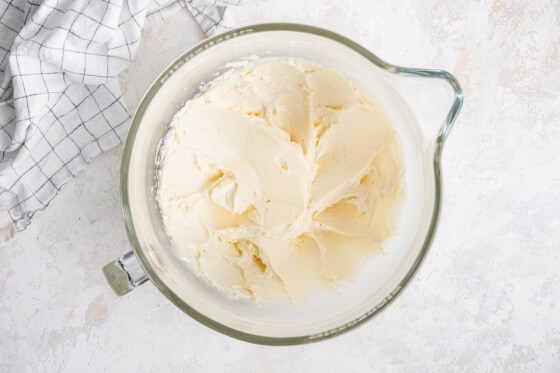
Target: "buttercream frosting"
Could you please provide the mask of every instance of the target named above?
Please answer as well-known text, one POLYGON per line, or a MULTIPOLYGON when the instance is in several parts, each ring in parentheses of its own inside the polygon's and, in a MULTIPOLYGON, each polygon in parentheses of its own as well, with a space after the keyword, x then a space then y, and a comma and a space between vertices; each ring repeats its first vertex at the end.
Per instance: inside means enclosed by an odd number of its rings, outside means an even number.
POLYGON ((398 137, 382 106, 368 90, 331 69, 296 59, 269 58, 250 61, 226 72, 209 83, 197 96, 187 102, 174 118, 162 145, 157 196, 164 224, 178 256, 187 261, 199 275, 221 290, 235 297, 251 298, 259 304, 286 297, 296 301, 318 287, 334 287, 350 280, 394 230, 403 190, 403 164, 398 137))

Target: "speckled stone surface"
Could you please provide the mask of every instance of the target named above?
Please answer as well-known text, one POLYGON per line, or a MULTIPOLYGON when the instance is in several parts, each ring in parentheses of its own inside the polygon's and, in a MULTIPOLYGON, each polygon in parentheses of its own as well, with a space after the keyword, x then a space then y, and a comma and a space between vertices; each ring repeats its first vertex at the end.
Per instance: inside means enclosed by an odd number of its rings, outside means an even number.
MULTIPOLYGON (((349 36, 391 63, 444 69, 453 73, 463 85, 466 99, 463 110, 445 147, 443 159, 444 204, 438 231, 429 255, 411 285, 385 312, 351 333, 317 344, 289 347, 267 347, 240 342, 206 328, 183 314, 149 283, 120 299, 114 296, 102 276, 101 267, 127 250, 127 239, 121 219, 119 195, 119 165, 122 146, 98 158, 65 189, 16 241, 0 249, 0 372, 153 371, 310 372, 417 371, 560 371, 560 58, 560 6, 557 1, 365 1, 252 1, 228 12, 226 22, 232 26, 268 21, 287 21, 317 24, 349 36)), ((134 108, 155 75, 178 54, 203 37, 185 10, 146 31, 143 45, 134 63, 120 79, 130 107, 134 108)))

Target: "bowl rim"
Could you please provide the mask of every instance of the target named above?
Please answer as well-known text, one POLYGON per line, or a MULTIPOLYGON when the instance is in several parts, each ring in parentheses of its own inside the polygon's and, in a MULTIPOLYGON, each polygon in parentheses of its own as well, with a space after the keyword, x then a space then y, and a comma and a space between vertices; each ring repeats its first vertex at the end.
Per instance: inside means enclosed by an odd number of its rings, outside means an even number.
POLYGON ((441 178, 440 161, 443 145, 457 117, 463 103, 463 92, 458 81, 448 72, 441 70, 410 68, 402 67, 385 62, 367 49, 348 38, 332 31, 311 25, 291 23, 263 23, 237 28, 203 40, 176 58, 154 81, 143 97, 133 117, 123 150, 120 175, 120 188, 123 217, 128 238, 133 250, 146 274, 159 291, 180 309, 197 321, 221 333, 240 340, 263 345, 291 345, 311 343, 334 337, 354 329, 376 315, 394 301, 414 276, 426 255, 433 240, 441 206, 441 178), (437 135, 433 159, 435 193, 433 212, 426 236, 419 252, 409 270, 396 287, 380 302, 356 319, 322 332, 306 335, 287 337, 272 337, 246 333, 217 322, 194 309, 171 291, 152 268, 148 257, 144 254, 137 237, 131 213, 128 192, 128 171, 135 139, 145 110, 159 89, 174 71, 191 58, 216 44, 242 35, 271 31, 290 31, 311 34, 336 41, 357 52, 376 65, 391 73, 400 75, 442 79, 450 84, 454 92, 453 103, 437 135))

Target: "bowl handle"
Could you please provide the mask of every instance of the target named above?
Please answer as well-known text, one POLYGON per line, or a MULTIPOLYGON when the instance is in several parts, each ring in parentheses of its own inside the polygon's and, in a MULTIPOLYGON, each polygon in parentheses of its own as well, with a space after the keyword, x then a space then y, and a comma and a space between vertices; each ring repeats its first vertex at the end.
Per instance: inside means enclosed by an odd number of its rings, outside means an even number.
POLYGON ((135 254, 131 250, 119 258, 103 267, 103 272, 107 281, 117 296, 122 296, 128 293, 148 280, 147 276, 143 270, 135 254))
POLYGON ((401 67, 384 63, 384 67, 396 76, 404 78, 397 81, 395 87, 408 104, 413 114, 418 120, 421 129, 426 139, 431 139, 436 146, 436 156, 440 151, 450 132, 463 104, 463 90, 455 77, 446 71, 441 70, 401 67))

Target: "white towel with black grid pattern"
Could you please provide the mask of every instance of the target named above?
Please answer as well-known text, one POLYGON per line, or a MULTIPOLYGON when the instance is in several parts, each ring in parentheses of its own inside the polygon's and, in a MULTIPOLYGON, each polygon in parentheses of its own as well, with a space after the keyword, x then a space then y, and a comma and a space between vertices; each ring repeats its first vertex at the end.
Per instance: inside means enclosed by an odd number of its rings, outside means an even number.
POLYGON ((69 181, 95 157, 121 143, 126 136, 130 118, 116 76, 128 66, 139 44, 142 27, 147 23, 160 19, 185 5, 189 8, 206 33, 211 35, 223 30, 220 23, 227 6, 237 4, 240 0, 0 0, 0 245, 13 236, 16 230, 23 230, 30 222, 35 213, 44 209, 65 183, 69 181))

